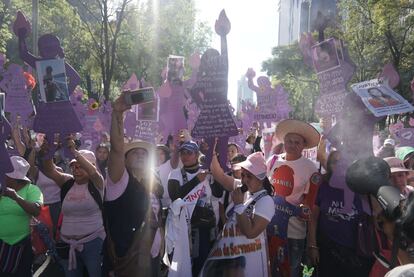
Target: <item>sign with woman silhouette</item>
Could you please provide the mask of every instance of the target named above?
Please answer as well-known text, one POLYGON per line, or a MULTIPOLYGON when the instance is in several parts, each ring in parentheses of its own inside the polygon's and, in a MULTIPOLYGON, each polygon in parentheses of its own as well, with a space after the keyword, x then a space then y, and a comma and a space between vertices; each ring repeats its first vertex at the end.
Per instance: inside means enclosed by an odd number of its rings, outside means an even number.
POLYGON ((379 79, 376 79, 371 80, 351 85, 352 90, 359 96, 366 107, 377 117, 388 115, 404 113, 411 112, 414 110, 414 107, 400 95, 396 92, 391 89, 386 82, 382 83, 379 79))

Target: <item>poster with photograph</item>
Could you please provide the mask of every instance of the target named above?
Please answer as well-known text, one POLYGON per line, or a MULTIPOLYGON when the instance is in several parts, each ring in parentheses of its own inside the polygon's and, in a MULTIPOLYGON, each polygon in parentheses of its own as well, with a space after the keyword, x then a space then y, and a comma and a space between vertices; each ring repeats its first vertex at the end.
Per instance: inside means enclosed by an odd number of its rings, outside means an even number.
POLYGON ((0 121, 2 121, 5 116, 5 95, 4 93, 0 93, 0 121))
POLYGON ((377 117, 396 114, 405 113, 414 111, 414 107, 398 93, 394 91, 385 83, 381 82, 377 79, 367 81, 351 85, 352 90, 359 96, 366 107, 377 117))
POLYGON ((65 67, 65 63, 64 59, 50 59, 48 60, 41 60, 36 62, 36 67, 41 98, 42 102, 49 103, 54 102, 69 101, 69 94, 67 85, 67 81, 65 67))
POLYGON ((316 44, 311 48, 312 58, 313 64, 317 73, 318 74, 334 69, 340 66, 340 60, 343 59, 343 53, 341 43, 339 40, 335 40, 333 37, 329 39, 324 41, 320 43, 316 44))
POLYGON ((167 79, 170 83, 175 84, 179 84, 182 82, 184 75, 184 57, 180 56, 178 56, 170 55, 168 59, 167 66, 167 79))

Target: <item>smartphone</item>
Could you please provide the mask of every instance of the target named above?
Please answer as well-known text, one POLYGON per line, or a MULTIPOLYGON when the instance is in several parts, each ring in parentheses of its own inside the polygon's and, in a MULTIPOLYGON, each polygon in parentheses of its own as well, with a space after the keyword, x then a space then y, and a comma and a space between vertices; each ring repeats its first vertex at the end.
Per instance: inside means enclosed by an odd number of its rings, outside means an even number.
POLYGON ((135 105, 147 103, 152 102, 155 100, 155 95, 154 88, 152 87, 146 87, 148 88, 139 89, 134 91, 126 92, 124 94, 126 104, 131 105, 135 105))

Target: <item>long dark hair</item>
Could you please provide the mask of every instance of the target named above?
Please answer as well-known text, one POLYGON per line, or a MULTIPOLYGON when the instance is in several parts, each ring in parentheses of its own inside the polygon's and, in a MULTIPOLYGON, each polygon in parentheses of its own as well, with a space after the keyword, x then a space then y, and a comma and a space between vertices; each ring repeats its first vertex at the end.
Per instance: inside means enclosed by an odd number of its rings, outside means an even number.
POLYGON ((331 177, 333 173, 333 168, 335 164, 337 161, 337 155, 340 155, 340 152, 338 151, 332 151, 329 155, 327 161, 326 175, 325 173, 324 177, 327 179, 325 180, 329 180, 331 177))
POLYGON ((267 177, 265 177, 262 181, 263 188, 265 189, 270 196, 272 196, 274 192, 273 186, 272 185, 267 177))

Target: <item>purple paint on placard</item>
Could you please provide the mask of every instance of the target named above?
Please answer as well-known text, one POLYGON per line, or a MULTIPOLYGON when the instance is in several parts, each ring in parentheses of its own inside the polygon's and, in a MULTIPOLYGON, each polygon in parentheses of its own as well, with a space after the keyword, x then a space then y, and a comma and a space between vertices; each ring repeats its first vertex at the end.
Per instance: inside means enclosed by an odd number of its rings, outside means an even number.
POLYGON ((2 117, 0 121, 0 181, 3 186, 5 182, 3 182, 5 174, 13 171, 13 167, 11 163, 9 154, 5 145, 6 140, 10 137, 11 133, 11 128, 10 124, 5 117, 1 116, 2 117))
POLYGON ((24 75, 24 72, 21 66, 14 64, 10 64, 2 75, 3 78, 0 83, 0 88, 6 92, 6 107, 5 111, 10 113, 10 120, 13 125, 17 124, 32 128, 34 113, 31 97, 31 90, 27 88, 26 79, 24 75))
POLYGON ((200 114, 192 131, 192 136, 196 138, 205 138, 207 143, 210 147, 206 156, 206 161, 205 166, 209 167, 211 160, 215 138, 218 137, 217 147, 216 150, 220 155, 220 164, 222 168, 227 169, 226 163, 227 155, 226 156, 227 149, 228 137, 238 135, 238 130, 230 111, 227 98, 228 84, 228 63, 227 42, 226 35, 230 32, 231 25, 223 9, 215 25, 216 32, 221 38, 221 53, 214 49, 208 49, 202 56, 196 83, 191 89, 191 96, 200 108, 200 114))
POLYGON ((71 101, 64 101, 60 102, 44 103, 40 102, 37 110, 37 114, 35 118, 33 127, 34 131, 48 134, 53 133, 57 133, 66 134, 79 132, 82 130, 82 126, 79 120, 72 107, 71 101))
POLYGON ((254 117, 254 121, 261 123, 261 127, 266 124, 267 129, 271 127, 272 122, 277 122, 284 119, 287 119, 291 110, 288 100, 289 96, 288 95, 281 85, 279 85, 275 88, 271 88, 271 83, 268 77, 264 76, 259 77, 257 80, 258 87, 253 83, 253 79, 256 74, 253 69, 249 68, 246 74, 248 81, 248 85, 250 89, 256 92, 257 102, 257 106, 255 110, 254 117))
MULTIPOLYGON (((193 86, 197 79, 197 74, 200 63, 200 57, 198 53, 194 53, 190 58, 189 64, 192 69, 192 74, 190 78, 179 82, 170 82, 167 78, 162 86, 157 90, 157 94, 160 99, 160 107, 159 124, 162 136, 166 138, 170 135, 176 135, 183 129, 192 130, 194 125, 190 123, 191 127, 189 125, 190 117, 194 115, 194 110, 193 107, 187 107, 191 104, 186 100, 192 98, 187 94, 187 90, 193 86), (193 114, 190 115, 191 111, 193 114)), ((165 78, 167 77, 164 69, 161 75, 165 78)))
MULTIPOLYGON (((38 40, 38 46, 40 57, 36 57, 28 51, 27 45, 25 39, 29 35, 31 28, 30 24, 23 14, 19 11, 13 26, 13 30, 15 34, 18 38, 19 50, 20 57, 22 60, 33 68, 36 68, 36 62, 43 60, 59 58, 64 58, 64 52, 59 40, 56 36, 50 34, 42 35, 38 40)), ((80 84, 80 77, 78 73, 67 63, 65 63, 65 67, 66 75, 69 79, 68 86, 68 90, 69 94, 72 94, 78 84, 80 84)))

